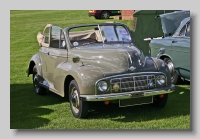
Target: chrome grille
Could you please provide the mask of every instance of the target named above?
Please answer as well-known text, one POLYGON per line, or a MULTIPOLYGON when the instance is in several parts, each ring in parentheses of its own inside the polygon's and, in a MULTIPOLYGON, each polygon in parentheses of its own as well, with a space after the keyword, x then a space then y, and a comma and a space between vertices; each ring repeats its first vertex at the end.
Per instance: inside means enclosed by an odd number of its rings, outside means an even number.
MULTIPOLYGON (((118 84, 120 86, 120 90, 119 90, 120 92, 135 91, 150 89, 151 89, 155 88, 156 84, 156 82, 155 75, 143 75, 139 76, 126 77, 118 78, 114 78, 110 80, 111 87, 112 86, 116 84, 118 84), (152 82, 151 87, 149 87, 149 83, 152 82)), ((113 87, 112 87, 111 91, 114 92, 113 87)))

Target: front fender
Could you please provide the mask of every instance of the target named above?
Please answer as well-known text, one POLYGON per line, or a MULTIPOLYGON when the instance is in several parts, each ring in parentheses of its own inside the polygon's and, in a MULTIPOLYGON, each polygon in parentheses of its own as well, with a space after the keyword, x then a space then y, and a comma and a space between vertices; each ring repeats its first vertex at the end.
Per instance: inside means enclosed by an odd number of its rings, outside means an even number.
POLYGON ((58 65, 54 72, 54 85, 55 89, 59 92, 61 96, 64 96, 64 86, 65 78, 70 75, 71 76, 75 79, 79 87, 80 93, 80 94, 84 95, 88 95, 90 94, 94 95, 95 91, 95 82, 101 78, 105 77, 104 76, 102 72, 98 69, 95 67, 91 65, 82 65, 75 63, 62 63, 58 65))
POLYGON ((29 62, 28 66, 27 73, 28 76, 33 73, 33 69, 34 65, 36 65, 37 71, 37 72, 41 77, 42 75, 42 67, 40 55, 38 53, 34 55, 33 55, 29 62))
POLYGON ((171 85, 171 75, 168 67, 162 59, 156 58, 152 58, 157 67, 158 71, 161 72, 165 73, 165 74, 167 78, 167 84, 170 85, 171 85))

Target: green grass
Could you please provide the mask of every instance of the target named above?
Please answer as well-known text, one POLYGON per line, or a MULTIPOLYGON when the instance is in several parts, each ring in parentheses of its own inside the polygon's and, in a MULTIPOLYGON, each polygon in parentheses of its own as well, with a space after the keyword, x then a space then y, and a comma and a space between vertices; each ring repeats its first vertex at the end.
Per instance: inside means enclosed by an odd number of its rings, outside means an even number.
MULTIPOLYGON (((169 96, 167 105, 162 109, 156 109, 148 105, 120 108, 115 105, 106 106, 98 103, 90 103, 95 108, 91 111, 88 119, 78 119, 74 118, 70 110, 69 103, 63 98, 51 92, 47 92, 46 96, 38 96, 33 92, 32 77, 27 77, 26 70, 30 59, 34 54, 38 52, 39 47, 36 38, 37 33, 43 30, 46 24, 50 23, 64 28, 65 27, 72 25, 88 23, 97 23, 110 21, 114 21, 112 18, 107 20, 96 20, 92 17, 88 17, 87 12, 89 11, 11 11, 10 14, 10 128, 13 129, 146 129, 144 130, 151 129, 185 129, 187 130, 191 128, 190 121, 190 84, 178 85, 176 86, 176 90, 171 94, 169 96)), ((130 25, 130 21, 120 21, 130 25)))

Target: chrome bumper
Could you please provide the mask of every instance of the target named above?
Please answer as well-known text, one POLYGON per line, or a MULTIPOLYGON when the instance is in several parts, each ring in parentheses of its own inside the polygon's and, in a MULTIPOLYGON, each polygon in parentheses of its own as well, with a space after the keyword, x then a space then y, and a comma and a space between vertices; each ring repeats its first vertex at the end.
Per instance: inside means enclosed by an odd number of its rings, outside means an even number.
POLYGON ((116 100, 127 99, 141 97, 152 96, 156 95, 163 94, 171 93, 175 88, 175 86, 173 84, 169 87, 167 87, 160 89, 147 90, 141 91, 136 91, 121 93, 111 94, 95 95, 80 95, 80 98, 84 101, 97 101, 112 100, 116 100))

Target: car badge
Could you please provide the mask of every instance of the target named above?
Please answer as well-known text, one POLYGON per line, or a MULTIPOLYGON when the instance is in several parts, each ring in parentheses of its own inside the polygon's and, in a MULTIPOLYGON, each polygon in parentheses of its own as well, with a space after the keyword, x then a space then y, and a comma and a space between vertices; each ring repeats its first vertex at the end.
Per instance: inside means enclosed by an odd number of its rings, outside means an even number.
POLYGON ((133 66, 132 66, 127 70, 133 71, 137 68, 133 66))
POLYGON ((120 87, 118 84, 114 84, 113 88, 115 92, 118 92, 120 87))

